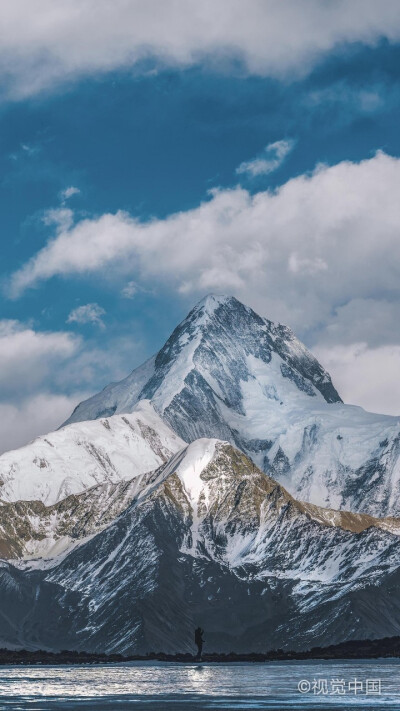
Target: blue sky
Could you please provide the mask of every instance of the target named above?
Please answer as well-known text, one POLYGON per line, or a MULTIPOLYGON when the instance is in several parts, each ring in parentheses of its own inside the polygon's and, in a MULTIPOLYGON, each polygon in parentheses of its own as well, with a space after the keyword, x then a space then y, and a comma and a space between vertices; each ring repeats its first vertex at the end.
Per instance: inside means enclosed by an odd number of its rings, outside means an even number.
POLYGON ((187 3, 183 18, 170 0, 162 4, 164 28, 157 18, 158 0, 148 3, 119 1, 111 23, 106 2, 100 1, 94 17, 86 0, 39 2, 33 17, 32 4, 18 0, 13 8, 1 9, 7 40, 0 53, 0 144, 2 301, 0 319, 0 411, 5 427, 0 439, 1 450, 20 445, 33 436, 59 425, 79 400, 125 374, 160 347, 176 324, 196 301, 209 291, 232 293, 269 318, 289 324, 330 370, 345 401, 394 415, 400 412, 399 256, 400 104, 400 14, 395 2, 364 2, 330 3, 221 2, 219 19, 211 2, 187 3), (18 12, 28 20, 19 36, 18 12))

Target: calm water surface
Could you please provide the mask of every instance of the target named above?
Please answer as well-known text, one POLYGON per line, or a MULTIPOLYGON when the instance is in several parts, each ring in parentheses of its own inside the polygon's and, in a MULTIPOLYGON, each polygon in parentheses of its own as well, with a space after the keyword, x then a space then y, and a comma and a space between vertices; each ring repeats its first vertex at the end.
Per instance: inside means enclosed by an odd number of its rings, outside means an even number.
POLYGON ((196 711, 211 709, 273 709, 277 711, 289 711, 311 709, 315 711, 336 711, 400 709, 400 660, 390 660, 323 662, 278 662, 262 664, 239 663, 227 664, 130 663, 111 665, 51 666, 22 666, 0 667, 0 709, 43 711, 64 710, 123 711, 127 709, 145 709, 149 711, 196 711), (304 692, 297 690, 300 682, 304 692))

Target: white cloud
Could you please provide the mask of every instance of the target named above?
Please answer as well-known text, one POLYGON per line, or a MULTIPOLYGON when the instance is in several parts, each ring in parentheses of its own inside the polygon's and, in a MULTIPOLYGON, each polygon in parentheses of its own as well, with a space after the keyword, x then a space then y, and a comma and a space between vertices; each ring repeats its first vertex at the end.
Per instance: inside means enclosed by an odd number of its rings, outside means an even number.
POLYGON ((72 324, 74 322, 80 324, 94 323, 104 328, 104 324, 101 317, 106 314, 105 310, 96 303, 88 303, 88 304, 80 306, 71 311, 68 317, 67 322, 72 324))
POLYGON ((346 81, 342 80, 333 83, 328 87, 310 92, 305 100, 306 106, 315 107, 321 106, 324 111, 327 106, 343 106, 345 110, 344 120, 354 120, 353 113, 358 112, 369 114, 373 114, 383 108, 387 110, 388 104, 399 101, 397 95, 393 95, 393 91, 382 84, 377 83, 371 84, 366 88, 357 88, 349 84, 346 81))
MULTIPOLYGON (((399 343, 398 326, 400 307, 400 203, 397 196, 400 179, 400 160, 379 152, 374 157, 359 163, 343 162, 333 166, 320 166, 311 174, 292 179, 275 191, 264 191, 252 195, 243 188, 213 191, 208 201, 191 210, 144 223, 122 212, 74 222, 72 216, 64 229, 59 218, 55 237, 12 277, 10 287, 13 297, 55 275, 75 275, 102 274, 102 278, 120 280, 134 275, 139 288, 161 282, 185 296, 189 305, 197 296, 213 290, 232 293, 268 317, 289 324, 312 347, 316 342, 320 348, 364 342, 380 357, 388 359, 388 367, 381 370, 388 383, 378 391, 386 394, 389 409, 393 409, 391 383, 393 357, 378 348, 399 343)), ((350 387, 352 376, 348 378, 344 397, 356 402, 365 402, 374 409, 361 393, 354 366, 354 391, 350 387)), ((375 409, 385 409, 376 389, 365 380, 365 385, 377 399, 375 409)), ((366 354, 353 362, 367 364, 366 354)))
POLYGON ((11 296, 18 296, 26 289, 56 275, 101 273, 109 278, 135 274, 148 285, 158 279, 184 293, 200 293, 214 289, 231 291, 271 317, 290 324, 303 334, 330 319, 334 309, 356 298, 371 298, 371 289, 382 298, 390 292, 392 301, 400 298, 400 243, 398 236, 400 205, 397 192, 400 179, 400 160, 379 152, 375 157, 358 163, 343 162, 334 166, 319 166, 314 173, 293 178, 274 192, 266 191, 252 195, 242 188, 214 191, 210 199, 196 208, 158 220, 143 223, 123 212, 80 221, 69 228, 59 230, 55 238, 12 276, 10 290, 11 296))
POLYGON ((326 271, 328 267, 327 263, 322 259, 320 257, 306 258, 299 257, 297 253, 293 252, 289 258, 288 266, 289 270, 294 274, 302 273, 305 274, 315 274, 320 271, 326 271))
POLYGON ((35 390, 46 378, 50 378, 54 368, 58 367, 77 353, 80 347, 80 339, 72 334, 64 332, 37 332, 31 327, 12 320, 1 320, 0 325, 0 391, 3 398, 7 396, 21 397, 35 390))
POLYGON ((48 226, 55 225, 57 233, 62 232, 67 230, 73 225, 74 213, 70 208, 62 207, 60 208, 53 208, 46 210, 43 216, 43 220, 44 224, 48 226))
POLYGON ((64 202, 73 196, 78 194, 81 192, 80 189, 74 186, 71 186, 61 191, 60 196, 63 202, 64 202))
POLYGON ((31 156, 36 154, 41 151, 40 150, 40 146, 38 145, 31 145, 23 143, 21 143, 21 149, 29 156, 31 156))
POLYGON ((121 378, 144 359, 142 345, 137 338, 133 343, 130 337, 120 337, 103 349, 70 333, 37 331, 31 325, 9 320, 0 320, 0 417, 2 425, 0 432, 0 452, 22 445, 36 436, 57 428, 69 416, 76 404, 110 382, 112 378, 121 378))
POLYGON ((138 293, 139 289, 139 287, 136 282, 132 281, 129 281, 126 285, 121 291, 121 295, 123 298, 132 299, 138 293))
POLYGON ((72 396, 47 391, 53 384, 54 372, 60 370, 78 354, 81 347, 81 340, 71 334, 63 332, 37 332, 31 326, 10 320, 1 320, 0 326, 0 417, 2 424, 0 435, 0 452, 22 445, 38 434, 51 430, 58 426, 85 392, 82 388, 72 396))
POLYGON ((246 174, 252 178, 268 174, 278 169, 282 164, 288 154, 294 147, 294 140, 279 140, 266 146, 263 156, 244 162, 242 162, 236 170, 236 174, 246 174))
POLYGON ((397 0, 336 0, 330 3, 323 0, 218 0, 186 0, 180 3, 173 0, 97 0, 95 4, 90 0, 15 0, 9 3, 2 3, 0 33, 0 75, 11 96, 17 97, 29 95, 60 83, 96 73, 134 66, 148 58, 155 57, 157 66, 165 65, 185 67, 205 61, 226 69, 232 59, 241 59, 248 72, 264 75, 283 76, 297 76, 306 71, 339 43, 358 42, 374 45, 382 37, 394 42, 400 38, 400 17, 397 0))
MULTIPOLYGON (((324 330, 324 346, 334 346, 339 343, 346 346, 368 339, 368 345, 375 348, 384 345, 390 345, 400 340, 399 325, 400 308, 398 298, 393 294, 393 302, 387 299, 367 298, 355 298, 336 307, 324 330)), ((371 281, 372 287, 375 282, 371 281)))
POLYGON ((22 446, 40 434, 45 434, 55 429, 68 418, 75 406, 88 394, 83 391, 72 396, 43 392, 31 396, 17 403, 0 401, 0 418, 2 425, 0 431, 0 453, 22 446))
POLYGON ((353 343, 353 344, 328 347, 323 346, 314 348, 314 352, 317 357, 330 373, 337 388, 345 402, 360 405, 370 411, 378 412, 400 416, 400 345, 387 345, 369 349, 366 343, 353 343))

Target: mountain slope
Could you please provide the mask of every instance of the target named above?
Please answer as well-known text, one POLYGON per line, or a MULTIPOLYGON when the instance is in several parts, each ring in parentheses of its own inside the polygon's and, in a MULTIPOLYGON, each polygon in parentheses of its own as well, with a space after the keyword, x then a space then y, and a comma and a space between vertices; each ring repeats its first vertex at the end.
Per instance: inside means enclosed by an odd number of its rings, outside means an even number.
POLYGON ((46 567, 54 565, 72 549, 108 526, 127 508, 134 498, 142 495, 153 483, 155 472, 147 472, 127 481, 100 484, 78 494, 72 494, 54 504, 46 505, 41 501, 0 502, 0 557, 11 560, 23 568, 35 561, 38 567, 46 567))
POLYGON ((400 632, 399 574, 399 525, 398 521, 375 522, 367 517, 327 512, 294 500, 283 488, 260 471, 245 455, 227 443, 202 439, 183 449, 153 474, 152 482, 113 523, 46 570, 20 570, 7 563, 0 570, 0 592, 3 604, 0 622, 1 644, 58 649, 72 646, 78 649, 131 652, 164 651, 191 651, 193 628, 201 623, 206 631, 208 651, 257 651, 280 646, 300 648, 342 640, 380 637, 400 632), (57 625, 45 624, 46 600, 51 606, 57 625))
MULTIPOLYGON (((101 392, 77 406, 66 424, 129 411, 139 399, 152 399, 158 412, 165 413, 175 398, 185 399, 184 386, 202 385, 202 378, 210 390, 215 390, 214 395, 226 405, 241 412, 241 398, 237 391, 238 382, 250 379, 248 357, 256 358, 266 365, 270 363, 273 353, 279 357, 280 374, 275 374, 285 395, 285 382, 292 384, 287 389, 286 397, 301 396, 300 400, 318 396, 318 400, 330 402, 341 402, 340 397, 333 386, 329 375, 287 327, 264 319, 232 297, 210 295, 201 301, 175 330, 156 356, 150 359, 119 383, 112 383, 101 392)), ((194 433, 190 420, 186 425, 192 440, 194 433)), ((277 399, 272 387, 266 398, 277 399)))
MULTIPOLYGON (((35 560, 35 567, 53 567, 75 547, 81 544, 109 526, 132 502, 141 500, 167 476, 169 471, 180 472, 182 459, 184 467, 183 481, 185 489, 190 495, 196 494, 201 486, 202 470, 214 453, 216 441, 198 440, 190 446, 190 456, 185 448, 172 457, 171 461, 155 471, 139 474, 127 481, 99 484, 79 494, 72 494, 50 506, 38 501, 0 502, 0 555, 23 568, 32 565, 35 560), (193 466, 189 464, 191 457, 193 466)), ((297 502, 274 481, 262 475, 258 483, 260 497, 274 490, 283 501, 283 505, 290 504, 313 520, 326 526, 335 526, 358 534, 371 526, 394 533, 400 532, 400 522, 394 518, 375 518, 367 515, 322 508, 311 504, 297 502)), ((246 467, 247 459, 232 448, 228 448, 230 460, 227 467, 246 467)), ((218 490, 201 494, 201 498, 208 501, 224 494, 226 482, 226 477, 217 482, 218 490)), ((198 508, 195 500, 192 509, 198 508)), ((236 493, 236 482, 232 481, 236 493)), ((194 546, 192 529, 192 547, 194 546)))
POLYGON ((376 516, 400 515, 400 418, 370 414, 359 408, 342 404, 329 375, 287 327, 265 320, 232 297, 209 296, 202 300, 176 329, 158 354, 119 383, 111 385, 77 407, 68 422, 94 419, 114 413, 130 412, 139 398, 150 399, 156 411, 184 440, 190 442, 200 437, 217 437, 230 442, 249 455, 259 467, 283 483, 294 496, 321 506, 369 513, 376 516))
POLYGON ((154 469, 182 447, 184 443, 156 413, 149 402, 139 402, 130 414, 106 418, 91 422, 79 423, 38 438, 28 445, 17 450, 8 452, 0 456, 0 501, 37 500, 47 504, 52 504, 72 494, 77 494, 99 483, 116 483, 154 469))

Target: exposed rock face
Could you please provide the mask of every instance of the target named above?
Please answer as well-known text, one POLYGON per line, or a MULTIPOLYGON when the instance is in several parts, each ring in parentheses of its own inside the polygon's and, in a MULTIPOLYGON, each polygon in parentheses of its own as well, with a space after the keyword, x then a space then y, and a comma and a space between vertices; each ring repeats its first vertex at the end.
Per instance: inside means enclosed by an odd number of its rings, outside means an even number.
POLYGON ((260 468, 281 482, 295 497, 321 506, 363 512, 376 516, 400 515, 400 418, 370 414, 359 408, 343 404, 328 374, 287 327, 262 318, 232 297, 209 296, 199 303, 175 330, 157 355, 119 383, 110 385, 101 392, 78 406, 68 422, 94 419, 113 413, 131 412, 140 398, 150 399, 157 412, 183 440, 190 442, 200 437, 216 437, 229 441, 251 457, 260 468))
POLYGON ((64 557, 72 549, 108 526, 127 508, 134 498, 145 493, 152 484, 155 476, 154 472, 137 475, 132 480, 103 484, 93 487, 80 494, 72 494, 57 503, 47 506, 42 501, 23 501, 0 503, 0 556, 24 567, 36 559, 41 566, 54 565, 53 559, 64 557))
POLYGON ((225 651, 266 650, 274 647, 297 648, 355 638, 373 638, 400 631, 399 577, 399 524, 395 521, 378 522, 368 517, 325 511, 296 501, 276 482, 267 477, 244 454, 228 444, 214 440, 199 440, 177 453, 171 460, 141 482, 128 508, 107 527, 46 569, 19 570, 5 562, 0 570, 0 591, 6 623, 1 623, 1 645, 60 649, 68 647, 111 652, 190 651, 193 628, 200 623, 207 631, 208 650, 225 651), (49 604, 54 624, 47 624, 49 604))
POLYGON ((0 646, 132 653, 192 651, 193 628, 200 624, 205 629, 208 651, 265 651, 276 647, 300 649, 352 639, 379 638, 400 633, 400 463, 400 426, 397 418, 374 415, 342 403, 327 373, 286 327, 271 323, 230 297, 206 297, 178 327, 158 354, 123 380, 78 406, 66 426, 0 459, 0 646))
MULTIPOLYGON (((186 402, 188 388, 200 425, 206 417, 203 410, 204 404, 199 397, 203 388, 210 387, 214 408, 220 399, 227 406, 243 414, 243 396, 239 387, 241 381, 247 382, 252 376, 248 361, 248 357, 258 359, 265 365, 270 364, 274 353, 277 358, 278 365, 277 380, 289 380, 295 387, 293 391, 328 402, 342 402, 333 385, 329 375, 289 328, 260 317, 255 312, 232 297, 220 297, 211 295, 202 300, 175 330, 156 356, 134 371, 123 381, 111 384, 100 393, 79 405, 66 423, 98 418, 105 415, 129 411, 138 400, 146 398, 153 401, 158 411, 165 413, 176 397, 182 405, 186 402)), ((181 417, 187 428, 196 427, 196 423, 181 417)), ((204 433, 193 430, 189 439, 194 439, 204 433)), ((274 400, 276 394, 272 386, 269 398, 274 400)))

